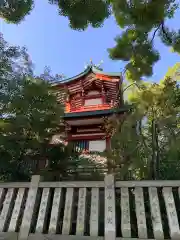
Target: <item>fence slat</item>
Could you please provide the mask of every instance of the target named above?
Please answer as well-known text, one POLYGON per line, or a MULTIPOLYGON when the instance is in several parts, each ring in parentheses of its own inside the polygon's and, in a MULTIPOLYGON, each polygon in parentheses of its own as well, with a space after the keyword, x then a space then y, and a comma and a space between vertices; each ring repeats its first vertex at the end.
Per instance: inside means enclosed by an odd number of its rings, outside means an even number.
POLYGON ((145 238, 146 240, 147 236, 147 229, 146 224, 145 211, 144 202, 143 189, 141 187, 137 187, 134 189, 135 197, 136 214, 137 220, 138 234, 139 238, 145 238))
POLYGON ((23 240, 27 238, 29 234, 30 228, 32 223, 33 215, 37 203, 36 201, 38 193, 38 187, 41 177, 38 175, 33 175, 31 180, 30 187, 28 193, 26 204, 22 221, 21 228, 20 226, 19 240, 23 239, 23 240))
POLYGON ((150 187, 148 188, 150 203, 151 215, 152 219, 152 223, 153 227, 154 237, 158 239, 164 239, 164 235, 163 230, 161 217, 159 201, 157 193, 157 188, 155 187, 150 187))
POLYGON ((61 196, 62 188, 55 188, 52 207, 51 214, 51 216, 49 226, 49 233, 56 233, 57 226, 59 213, 60 204, 61 200, 61 196))
POLYGON ((3 206, 0 216, 0 232, 3 232, 6 226, 7 221, 10 216, 9 216, 11 212, 13 205, 13 200, 12 202, 14 195, 14 188, 9 188, 5 197, 4 204, 3 202, 3 206))
POLYGON ((164 187, 163 190, 162 190, 165 203, 167 214, 171 238, 176 239, 180 239, 180 231, 178 221, 176 210, 174 199, 171 187, 164 187))
POLYGON ((0 188, 0 209, 2 209, 2 206, 5 194, 5 189, 4 188, 0 188))
POLYGON ((105 178, 105 240, 110 240, 108 239, 115 240, 116 236, 116 232, 115 217, 115 191, 114 180, 114 176, 112 175, 106 175, 105 178))
POLYGON ((73 200, 74 190, 73 188, 67 188, 66 196, 65 205, 64 216, 63 221, 62 234, 66 235, 67 233, 67 236, 70 232, 71 225, 72 211, 73 200))
POLYGON ((0 206, 2 203, 5 192, 5 189, 4 188, 0 188, 0 206))
POLYGON ((131 229, 130 218, 130 214, 129 197, 129 193, 128 188, 121 188, 121 200, 120 204, 121 208, 121 226, 122 236, 125 237, 130 238, 131 236, 131 229))
POLYGON ((79 192, 78 207, 77 218, 76 231, 76 235, 82 236, 84 234, 85 222, 86 205, 86 188, 79 188, 79 192))
POLYGON ((44 188, 43 191, 42 195, 41 200, 38 216, 36 227, 36 232, 41 233, 43 232, 46 222, 47 216, 47 212, 49 204, 50 190, 50 188, 44 188))
POLYGON ((15 232, 17 227, 18 221, 18 219, 22 210, 22 206, 25 192, 25 188, 19 188, 15 203, 15 204, 12 215, 8 230, 8 232, 15 232))
POLYGON ((90 221, 90 236, 98 236, 98 229, 99 223, 98 225, 99 219, 99 188, 92 188, 91 193, 91 204, 90 221))

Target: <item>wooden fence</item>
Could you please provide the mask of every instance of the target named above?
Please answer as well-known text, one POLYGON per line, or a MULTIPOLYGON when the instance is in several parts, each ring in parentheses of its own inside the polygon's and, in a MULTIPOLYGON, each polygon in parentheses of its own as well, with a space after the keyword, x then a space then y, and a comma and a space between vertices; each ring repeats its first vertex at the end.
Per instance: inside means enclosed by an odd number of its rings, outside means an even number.
POLYGON ((107 240, 122 239, 127 240, 134 239, 180 239, 180 230, 179 226, 180 220, 180 181, 114 181, 113 175, 106 175, 104 181, 72 182, 46 182, 40 181, 40 176, 33 175, 31 182, 17 183, 0 183, 0 239, 12 239, 29 240, 54 239, 70 240, 103 239, 107 240))

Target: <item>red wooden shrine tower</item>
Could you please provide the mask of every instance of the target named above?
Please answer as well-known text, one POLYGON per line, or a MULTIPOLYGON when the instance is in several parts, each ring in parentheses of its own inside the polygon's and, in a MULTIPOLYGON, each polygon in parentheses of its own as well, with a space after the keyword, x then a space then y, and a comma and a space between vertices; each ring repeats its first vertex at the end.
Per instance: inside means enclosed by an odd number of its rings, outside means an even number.
MULTIPOLYGON (((59 101, 64 101, 65 109, 64 115, 65 127, 65 141, 69 142, 73 142, 75 147, 79 149, 85 150, 87 152, 101 152, 110 147, 110 138, 103 129, 104 119, 112 116, 114 112, 114 107, 119 104, 119 90, 120 90, 122 81, 120 73, 106 73, 100 70, 95 66, 91 64, 85 70, 85 71, 73 77, 53 84, 53 86, 58 94, 59 98, 59 101), (66 91, 66 99, 63 98, 62 89, 66 91)), ((119 105, 118 110, 118 114, 122 114, 124 111, 119 105)))

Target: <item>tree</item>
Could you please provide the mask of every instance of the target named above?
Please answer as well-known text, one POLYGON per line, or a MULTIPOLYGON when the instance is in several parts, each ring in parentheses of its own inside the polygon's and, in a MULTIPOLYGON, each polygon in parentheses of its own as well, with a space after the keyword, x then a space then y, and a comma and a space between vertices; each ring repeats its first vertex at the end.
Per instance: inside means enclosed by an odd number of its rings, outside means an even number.
MULTIPOLYGON (((29 157, 33 158, 36 157, 36 160, 48 158, 49 145, 53 135, 64 130, 60 123, 62 122, 63 110, 62 106, 57 102, 56 97, 53 93, 49 82, 37 77, 34 77, 32 69, 32 65, 26 50, 16 47, 10 46, 1 35, 0 42, 0 53, 1 57, 0 62, 0 82, 1 86, 0 93, 0 144, 1 165, 0 170, 1 179, 15 179, 19 173, 23 178, 27 176, 29 169, 25 168, 25 160, 29 157), (27 169, 27 175, 25 172, 27 169)), ((62 151, 63 152, 65 148, 61 147, 62 151)))
POLYGON ((17 167, 21 167, 26 158, 30 156, 35 157, 37 161, 42 159, 47 158, 47 151, 51 139, 54 134, 62 130, 60 128, 60 122, 62 119, 62 110, 61 106, 57 102, 55 96, 49 92, 50 90, 50 85, 41 80, 33 81, 35 79, 31 79, 23 78, 21 83, 18 84, 17 88, 13 88, 9 91, 16 92, 8 103, 1 120, 4 124, 1 128, 1 135, 0 140, 1 144, 1 156, 4 155, 4 160, 9 159, 9 162, 15 162, 17 167))
MULTIPOLYGON (((154 41, 157 35, 165 45, 172 48, 174 52, 180 53, 180 34, 179 30, 177 31, 169 29, 166 23, 168 19, 172 19, 179 8, 179 5, 176 0, 163 0, 159 1, 145 0, 93 0, 85 1, 81 0, 77 1, 65 0, 49 0, 49 3, 54 4, 58 7, 60 15, 68 17, 71 28, 78 30, 85 30, 89 25, 93 27, 101 27, 105 19, 111 15, 115 16, 116 21, 120 28, 124 29, 123 33, 115 38, 116 44, 114 48, 109 49, 109 54, 112 59, 122 60, 128 62, 125 68, 126 76, 129 80, 136 81, 142 78, 142 76, 151 76, 153 72, 153 66, 159 59, 159 51, 154 48, 154 41)), ((18 1, 18 4, 9 0, 3 0, 0 6, 0 16, 10 22, 14 23, 18 23, 30 12, 33 7, 33 0, 24 0, 18 1)))
POLYGON ((56 74, 54 77, 51 71, 51 68, 47 66, 44 68, 44 72, 40 75, 40 79, 42 79, 47 82, 51 84, 52 83, 60 81, 61 81, 66 77, 62 74, 56 74))
POLYGON ((179 160, 180 154, 179 147, 180 135, 179 126, 180 120, 179 116, 180 108, 180 91, 176 77, 171 77, 177 74, 177 65, 169 70, 166 76, 159 84, 149 83, 143 83, 134 91, 132 95, 129 94, 130 101, 133 105, 131 112, 120 119, 120 121, 111 122, 107 125, 109 129, 114 129, 115 133, 112 138, 112 148, 106 155, 110 164, 110 168, 113 172, 117 165, 120 167, 120 176, 126 178, 129 170, 132 170, 133 176, 136 179, 179 179, 180 175, 180 164, 179 160), (176 73, 172 70, 176 68, 176 73), (170 78, 170 73, 172 74, 170 78))

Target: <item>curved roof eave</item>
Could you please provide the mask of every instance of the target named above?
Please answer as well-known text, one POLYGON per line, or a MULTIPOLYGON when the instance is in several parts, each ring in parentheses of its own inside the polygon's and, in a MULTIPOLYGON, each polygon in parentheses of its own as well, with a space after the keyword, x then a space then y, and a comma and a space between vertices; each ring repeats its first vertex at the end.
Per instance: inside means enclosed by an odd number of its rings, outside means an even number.
POLYGON ((96 74, 108 75, 109 76, 120 77, 121 75, 120 71, 119 73, 115 72, 117 73, 110 73, 104 72, 98 69, 94 66, 89 66, 85 69, 86 70, 77 75, 73 77, 62 80, 62 81, 55 82, 51 85, 65 84, 78 79, 81 77, 82 77, 87 74, 91 71, 96 74))

